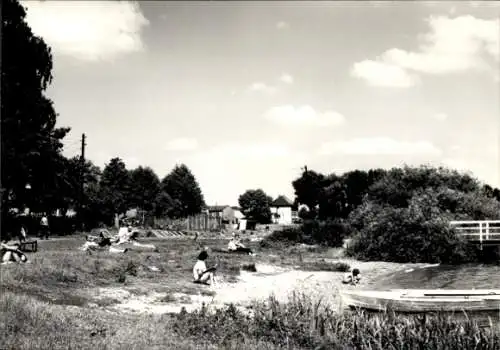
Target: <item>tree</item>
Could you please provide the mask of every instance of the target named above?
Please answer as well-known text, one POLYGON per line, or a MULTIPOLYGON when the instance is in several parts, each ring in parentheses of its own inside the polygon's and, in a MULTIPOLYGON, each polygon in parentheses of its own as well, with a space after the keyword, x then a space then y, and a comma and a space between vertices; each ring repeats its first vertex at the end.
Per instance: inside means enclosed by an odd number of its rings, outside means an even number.
POLYGON ((2 163, 6 165, 1 167, 2 189, 2 210, 6 210, 10 207, 22 207, 29 201, 48 211, 60 204, 60 175, 64 168, 64 162, 61 152, 63 146, 61 141, 69 131, 69 128, 56 128, 56 113, 51 100, 43 94, 52 80, 52 57, 50 49, 41 38, 34 35, 25 20, 26 12, 19 2, 14 0, 4 0, 2 4, 3 15, 2 22, 2 75, 1 88, 2 92, 1 115, 1 149, 2 163), (32 186, 28 194, 25 188, 27 182, 32 186))
POLYGON ((325 177, 321 174, 316 172, 305 169, 301 176, 292 182, 292 186, 294 187, 296 197, 298 203, 307 205, 307 206, 311 212, 314 212, 319 202, 324 186, 325 177))
POLYGON ((130 207, 129 196, 130 176, 123 161, 119 158, 113 158, 105 167, 102 174, 100 184, 100 192, 104 212, 109 221, 115 214, 124 214, 130 207))
POLYGON ((149 167, 144 167, 140 166, 130 172, 130 204, 150 213, 154 208, 154 203, 160 190, 160 180, 153 170, 149 167))
POLYGON ((393 206, 402 207, 406 207, 415 191, 430 188, 436 189, 441 187, 445 187, 462 192, 475 192, 480 190, 479 182, 467 174, 462 174, 456 171, 441 167, 437 168, 427 166, 415 167, 406 166, 402 168, 394 168, 389 171, 378 181, 371 186, 369 192, 370 199, 375 200, 381 203, 386 203, 393 206))
POLYGON ((182 164, 180 165, 176 165, 172 171, 163 179, 161 185, 162 191, 166 192, 171 198, 176 207, 172 212, 174 212, 176 217, 188 217, 188 216, 200 213, 205 204, 204 198, 200 187, 196 179, 190 170, 186 165, 182 164))
POLYGON ((170 195, 164 190, 160 190, 155 198, 153 205, 153 212, 156 217, 165 217, 163 216, 172 217, 177 217, 181 214, 175 210, 180 207, 181 207, 181 203, 174 201, 170 195))
POLYGON ((267 224, 271 222, 271 215, 270 206, 273 200, 272 197, 268 196, 262 189, 256 189, 254 190, 247 190, 244 194, 240 195, 238 201, 244 215, 249 219, 254 220, 261 224, 267 224))

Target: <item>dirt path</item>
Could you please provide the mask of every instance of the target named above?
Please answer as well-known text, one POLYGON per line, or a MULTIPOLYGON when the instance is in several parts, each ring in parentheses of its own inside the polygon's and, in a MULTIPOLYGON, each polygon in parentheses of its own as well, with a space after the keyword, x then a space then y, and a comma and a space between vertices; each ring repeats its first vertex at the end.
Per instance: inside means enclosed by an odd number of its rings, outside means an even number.
MULTIPOLYGON (((191 295, 180 293, 171 294, 154 292, 138 296, 122 288, 101 288, 95 291, 94 296, 99 299, 106 298, 114 299, 120 302, 106 308, 109 310, 116 311, 153 313, 158 314, 179 312, 183 306, 188 311, 200 308, 203 303, 212 307, 220 307, 230 302, 242 307, 249 306, 253 300, 265 300, 272 294, 280 301, 286 301, 293 291, 303 293, 315 300, 319 299, 336 310, 340 309, 339 290, 343 288, 355 288, 341 283, 343 274, 338 272, 314 272, 285 269, 270 265, 257 265, 257 273, 241 271, 238 282, 234 283, 228 283, 219 279, 218 286, 206 288, 216 293, 214 296, 202 295, 191 295)), ((346 259, 341 260, 361 269, 363 276, 362 284, 356 288, 369 289, 382 276, 387 274, 427 266, 423 264, 399 264, 380 262, 359 262, 346 259)))

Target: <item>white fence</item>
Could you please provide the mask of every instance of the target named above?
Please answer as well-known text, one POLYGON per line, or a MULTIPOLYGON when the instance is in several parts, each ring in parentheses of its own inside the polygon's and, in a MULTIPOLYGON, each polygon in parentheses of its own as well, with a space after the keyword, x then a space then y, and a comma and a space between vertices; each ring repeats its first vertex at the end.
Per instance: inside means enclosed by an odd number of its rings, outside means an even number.
POLYGON ((469 241, 475 241, 481 244, 486 243, 489 241, 496 241, 500 240, 500 220, 486 220, 484 221, 451 221, 450 225, 458 232, 456 233, 462 236, 469 241))

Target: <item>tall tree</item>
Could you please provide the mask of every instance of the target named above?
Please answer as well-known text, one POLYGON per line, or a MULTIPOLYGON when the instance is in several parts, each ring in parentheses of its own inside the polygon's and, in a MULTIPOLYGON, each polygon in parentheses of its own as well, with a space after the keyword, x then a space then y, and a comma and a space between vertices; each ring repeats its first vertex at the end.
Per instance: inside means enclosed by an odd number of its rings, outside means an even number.
POLYGON ((204 198, 200 187, 196 179, 190 170, 186 165, 182 164, 180 165, 176 165, 172 171, 162 180, 161 186, 163 191, 169 195, 175 205, 175 216, 181 217, 185 217, 199 213, 205 205, 204 198))
POLYGON ((124 162, 119 158, 113 158, 105 167, 102 174, 100 184, 100 193, 103 203, 103 208, 107 217, 111 218, 116 214, 124 214, 130 207, 129 195, 130 187, 130 177, 124 162))
POLYGON ((2 4, 2 74, 1 89, 2 93, 1 114, 1 148, 2 210, 13 206, 24 207, 29 199, 47 211, 59 205, 57 198, 60 189, 58 180, 60 173, 64 169, 63 160, 60 153, 63 145, 61 141, 68 132, 70 128, 56 128, 56 113, 51 100, 43 94, 52 80, 52 57, 50 49, 41 38, 34 35, 25 20, 26 14, 25 10, 17 0, 4 0, 2 4), (26 191, 26 183, 31 184, 31 189, 26 191))
POLYGON ((257 189, 253 190, 247 190, 244 194, 240 195, 238 201, 244 215, 248 218, 256 221, 261 224, 265 224, 270 223, 272 218, 270 208, 273 199, 269 196, 261 189, 257 189))
POLYGON ((319 202, 325 183, 325 175, 306 169, 301 176, 292 182, 292 186, 294 187, 296 197, 296 201, 300 204, 306 204, 310 211, 314 211, 319 202))
POLYGON ((130 201, 132 205, 148 212, 153 211, 155 200, 160 190, 160 180, 154 171, 149 167, 144 167, 140 166, 130 172, 130 201))

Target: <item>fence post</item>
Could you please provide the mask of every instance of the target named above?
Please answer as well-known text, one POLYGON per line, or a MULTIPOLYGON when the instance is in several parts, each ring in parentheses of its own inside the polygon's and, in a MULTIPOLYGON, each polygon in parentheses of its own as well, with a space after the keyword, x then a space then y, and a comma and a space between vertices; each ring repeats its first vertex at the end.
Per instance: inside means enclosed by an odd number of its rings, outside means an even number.
POLYGON ((486 221, 486 240, 489 240, 489 221, 486 221))
POLYGON ((482 222, 479 222, 480 240, 480 250, 484 249, 483 248, 483 229, 482 222))

